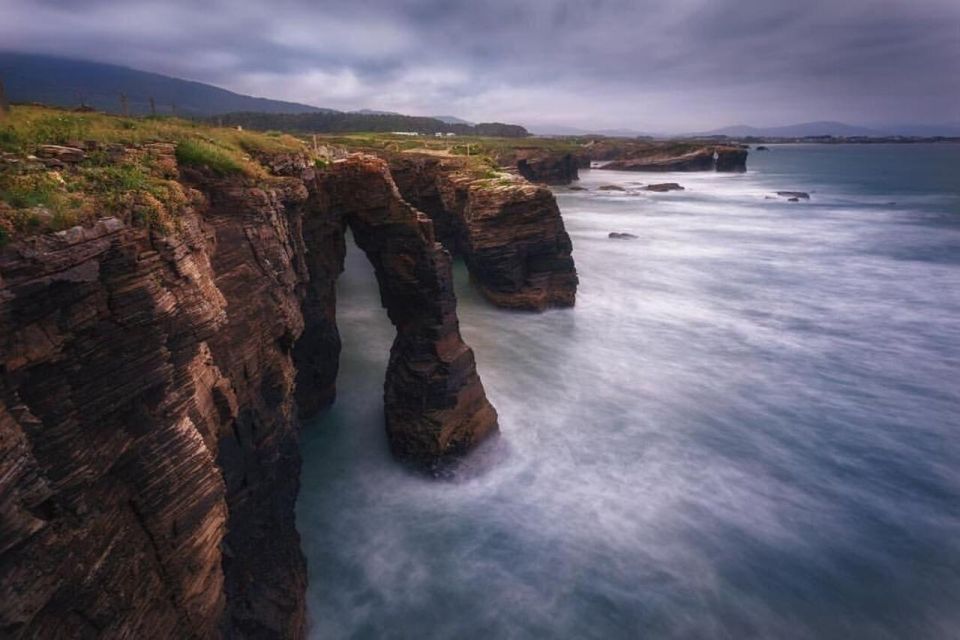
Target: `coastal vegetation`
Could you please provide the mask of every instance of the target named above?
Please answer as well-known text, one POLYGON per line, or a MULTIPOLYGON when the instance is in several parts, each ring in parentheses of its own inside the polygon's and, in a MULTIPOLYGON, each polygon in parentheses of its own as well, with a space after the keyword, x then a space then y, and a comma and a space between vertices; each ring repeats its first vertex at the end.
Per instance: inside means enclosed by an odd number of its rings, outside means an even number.
POLYGON ((235 174, 255 180, 266 178, 266 172, 255 158, 265 154, 303 152, 303 142, 285 134, 266 134, 213 127, 173 117, 130 118, 91 112, 75 112, 41 106, 14 106, 0 125, 0 244, 25 235, 63 229, 111 214, 135 224, 147 224, 166 229, 174 225, 179 214, 196 197, 178 181, 178 167, 193 167, 221 177, 235 174))

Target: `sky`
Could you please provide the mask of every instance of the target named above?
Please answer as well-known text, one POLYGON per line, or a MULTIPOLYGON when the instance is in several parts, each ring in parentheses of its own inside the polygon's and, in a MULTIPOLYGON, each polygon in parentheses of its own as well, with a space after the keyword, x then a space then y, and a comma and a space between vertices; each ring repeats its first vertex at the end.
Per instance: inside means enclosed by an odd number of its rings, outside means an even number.
POLYGON ((344 110, 371 108, 420 115, 454 115, 473 121, 498 121, 522 123, 535 130, 559 127, 622 128, 661 133, 699 131, 738 123, 766 126, 832 119, 859 125, 960 122, 960 0, 526 0, 522 1, 360 0, 327 3, 322 0, 162 0, 0 0, 0 46, 7 50, 58 55, 112 63, 213 84, 238 92, 344 110))

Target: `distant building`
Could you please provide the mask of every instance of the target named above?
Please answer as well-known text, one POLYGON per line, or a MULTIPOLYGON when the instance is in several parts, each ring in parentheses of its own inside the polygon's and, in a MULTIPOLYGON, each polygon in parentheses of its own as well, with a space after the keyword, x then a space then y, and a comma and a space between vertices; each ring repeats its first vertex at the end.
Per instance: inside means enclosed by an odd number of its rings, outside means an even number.
POLYGON ((446 137, 452 137, 457 135, 458 134, 451 132, 445 133, 446 137))

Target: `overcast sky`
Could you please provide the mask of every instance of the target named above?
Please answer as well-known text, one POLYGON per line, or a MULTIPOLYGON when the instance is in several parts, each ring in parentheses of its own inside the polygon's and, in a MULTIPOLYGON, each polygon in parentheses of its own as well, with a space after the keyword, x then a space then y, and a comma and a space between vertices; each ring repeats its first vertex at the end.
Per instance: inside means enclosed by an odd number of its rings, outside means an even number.
POLYGON ((960 122, 960 0, 526 0, 522 1, 356 0, 335 3, 318 0, 204 1, 66 0, 0 0, 0 49, 86 58, 207 82, 240 92, 346 110, 368 108, 422 115, 455 115, 474 121, 499 120, 537 126, 625 127, 658 132, 701 130, 736 123, 772 125, 827 119, 859 124, 960 122))

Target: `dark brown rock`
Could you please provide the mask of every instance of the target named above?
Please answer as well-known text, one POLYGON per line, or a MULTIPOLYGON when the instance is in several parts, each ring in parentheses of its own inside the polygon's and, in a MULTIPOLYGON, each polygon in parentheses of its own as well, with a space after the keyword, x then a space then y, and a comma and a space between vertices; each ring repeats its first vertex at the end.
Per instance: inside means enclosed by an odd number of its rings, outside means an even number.
POLYGON ((475 284, 492 303, 505 308, 540 311, 552 307, 565 307, 574 305, 578 281, 572 255, 572 246, 554 196, 549 189, 531 184, 521 178, 490 180, 474 178, 461 162, 406 154, 390 156, 391 170, 404 199, 429 215, 433 221, 440 240, 453 254, 463 256, 475 284))
POLYGON ((556 155, 541 152, 528 154, 517 159, 516 164, 517 173, 531 182, 552 185, 564 185, 579 179, 578 168, 578 161, 570 154, 556 155))
POLYGON ((321 218, 330 214, 343 218, 376 270, 383 304, 398 333, 393 345, 385 383, 385 408, 388 434, 394 455, 422 467, 437 468, 462 455, 497 430, 497 413, 487 400, 477 373, 473 353, 460 337, 450 255, 434 238, 432 220, 402 200, 385 161, 364 155, 336 162, 317 178, 318 208, 321 218))
POLYGON ((434 241, 430 220, 401 200, 382 160, 360 157, 335 166, 321 175, 289 158, 276 165, 302 177, 222 179, 180 167, 181 179, 204 194, 203 209, 183 211, 176 230, 165 236, 112 219, 18 242, 0 251, 0 636, 14 638, 83 637, 128 638, 301 638, 304 633, 305 568, 293 519, 299 472, 297 397, 312 411, 332 402, 339 346, 335 322, 334 281, 342 268, 344 227, 349 224, 376 268, 385 306, 398 329, 385 384, 387 428, 396 455, 427 467, 460 455, 496 429, 496 412, 486 399, 471 352, 459 335, 448 254, 434 241))
POLYGON ((651 184, 642 188, 647 191, 658 192, 682 191, 686 189, 677 183, 659 183, 655 184, 651 184))
POLYGON ((604 165, 603 168, 609 170, 659 172, 709 171, 715 170, 714 150, 710 148, 701 148, 693 151, 686 152, 679 155, 655 155, 644 157, 615 160, 604 165))
POLYGON ((717 172, 745 172, 748 153, 747 148, 733 147, 717 147, 716 154, 715 168, 717 172))

